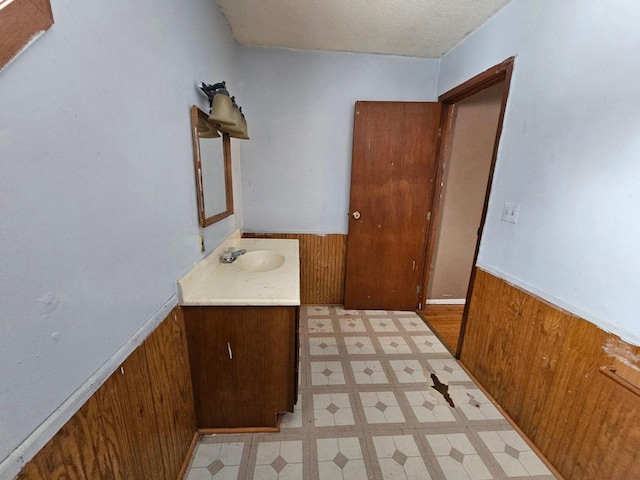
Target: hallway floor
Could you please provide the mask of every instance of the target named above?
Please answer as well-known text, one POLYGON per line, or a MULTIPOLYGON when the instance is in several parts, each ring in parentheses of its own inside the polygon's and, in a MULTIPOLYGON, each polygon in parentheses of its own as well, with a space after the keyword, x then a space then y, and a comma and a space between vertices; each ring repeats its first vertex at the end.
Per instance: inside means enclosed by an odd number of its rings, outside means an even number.
POLYGON ((458 344, 464 308, 464 305, 434 304, 427 304, 421 313, 423 317, 431 328, 447 346, 451 352, 455 353, 458 344))
POLYGON ((411 312, 369 311, 347 311, 337 307, 301 307, 301 367, 298 404, 294 413, 285 415, 279 433, 203 436, 198 443, 186 476, 187 480, 272 479, 338 480, 383 479, 505 479, 509 478, 547 480, 555 478, 542 462, 461 368, 438 339, 417 315, 411 312), (446 384, 453 406, 435 389, 431 374, 437 377, 436 383, 446 384))

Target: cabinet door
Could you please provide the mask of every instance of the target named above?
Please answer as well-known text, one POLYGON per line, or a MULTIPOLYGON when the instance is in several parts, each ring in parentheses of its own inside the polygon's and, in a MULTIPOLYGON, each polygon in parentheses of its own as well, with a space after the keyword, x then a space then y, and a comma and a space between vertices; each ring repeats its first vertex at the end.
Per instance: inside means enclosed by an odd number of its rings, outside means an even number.
POLYGON ((240 309, 242 328, 236 329, 233 343, 236 380, 236 399, 243 410, 237 421, 245 426, 277 426, 277 412, 293 411, 295 364, 295 309, 279 307, 259 307, 247 309, 240 309))
POLYGON ((198 428, 275 427, 277 423, 277 412, 292 411, 295 400, 296 322, 296 307, 187 307, 185 313, 198 428))
POLYGON ((236 362, 233 362, 233 349, 232 344, 234 337, 234 322, 226 319, 223 315, 211 315, 217 308, 201 307, 185 307, 185 318, 190 366, 194 395, 197 428, 210 428, 221 425, 225 417, 236 418, 238 414, 236 398, 235 385, 237 376, 235 370, 236 362))

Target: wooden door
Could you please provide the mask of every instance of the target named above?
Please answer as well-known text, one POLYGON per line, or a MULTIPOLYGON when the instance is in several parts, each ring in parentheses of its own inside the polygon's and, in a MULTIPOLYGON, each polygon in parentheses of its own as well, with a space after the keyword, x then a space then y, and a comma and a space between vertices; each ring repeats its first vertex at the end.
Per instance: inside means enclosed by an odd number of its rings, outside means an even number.
POLYGON ((345 291, 345 308, 357 309, 416 310, 420 302, 426 247, 436 168, 436 156, 442 107, 440 103, 410 102, 356 102, 355 111, 347 263, 345 291))

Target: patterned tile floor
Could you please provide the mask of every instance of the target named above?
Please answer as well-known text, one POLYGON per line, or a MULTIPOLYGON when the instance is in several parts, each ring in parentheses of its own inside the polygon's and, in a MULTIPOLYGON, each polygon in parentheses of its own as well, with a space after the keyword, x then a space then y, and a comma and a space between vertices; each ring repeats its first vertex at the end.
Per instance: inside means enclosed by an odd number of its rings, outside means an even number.
POLYGON ((550 480, 555 478, 542 462, 460 367, 436 337, 416 314, 409 312, 373 311, 348 311, 338 307, 317 306, 301 308, 301 367, 298 403, 293 414, 285 414, 280 433, 205 436, 200 439, 185 478, 189 480, 271 480, 446 479, 521 479, 550 480), (440 393, 433 388, 432 373, 449 386, 448 392, 455 406, 451 407, 440 393))

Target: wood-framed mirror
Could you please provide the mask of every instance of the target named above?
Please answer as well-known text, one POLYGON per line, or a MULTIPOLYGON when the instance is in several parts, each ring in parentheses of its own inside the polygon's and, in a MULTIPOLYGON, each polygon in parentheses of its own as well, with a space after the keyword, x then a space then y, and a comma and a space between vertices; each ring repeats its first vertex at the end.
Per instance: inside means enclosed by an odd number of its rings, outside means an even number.
POLYGON ((191 119, 198 212, 200 225, 203 228, 234 214, 233 202, 230 136, 226 133, 219 133, 208 120, 208 115, 195 105, 191 107, 191 119))

